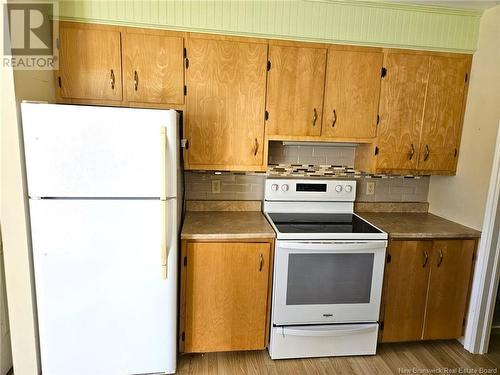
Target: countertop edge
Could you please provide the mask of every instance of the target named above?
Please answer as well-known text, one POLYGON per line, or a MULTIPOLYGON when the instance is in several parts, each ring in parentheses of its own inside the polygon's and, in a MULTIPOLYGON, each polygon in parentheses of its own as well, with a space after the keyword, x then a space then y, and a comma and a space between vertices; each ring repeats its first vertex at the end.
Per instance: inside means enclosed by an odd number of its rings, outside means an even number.
POLYGON ((233 239, 275 239, 276 236, 274 232, 273 234, 267 233, 218 233, 216 234, 193 234, 181 235, 181 240, 211 240, 218 239, 222 240, 233 239))

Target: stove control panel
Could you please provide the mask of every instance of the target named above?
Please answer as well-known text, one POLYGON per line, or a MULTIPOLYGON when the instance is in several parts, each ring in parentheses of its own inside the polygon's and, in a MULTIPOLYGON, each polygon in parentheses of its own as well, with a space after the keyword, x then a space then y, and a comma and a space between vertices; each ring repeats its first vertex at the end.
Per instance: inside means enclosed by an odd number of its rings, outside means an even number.
POLYGON ((266 180, 265 193, 265 200, 270 201, 333 201, 354 202, 356 194, 356 180, 339 180, 331 179, 327 180, 313 179, 295 179, 269 178, 266 180))

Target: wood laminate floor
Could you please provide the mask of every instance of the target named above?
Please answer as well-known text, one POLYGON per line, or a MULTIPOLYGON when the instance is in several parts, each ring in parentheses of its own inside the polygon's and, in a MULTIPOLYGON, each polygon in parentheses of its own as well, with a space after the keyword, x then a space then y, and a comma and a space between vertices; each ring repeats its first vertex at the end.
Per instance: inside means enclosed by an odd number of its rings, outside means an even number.
POLYGON ((456 340, 418 343, 390 344, 379 344, 377 356, 319 358, 294 360, 271 360, 266 351, 211 353, 203 354, 186 354, 179 357, 177 375, 234 375, 239 374, 264 375, 268 374, 273 375, 315 374, 364 375, 378 374, 382 375, 395 374, 480 374, 491 373, 498 374, 500 365, 500 335, 492 335, 489 353, 485 355, 474 355, 467 352, 456 340))

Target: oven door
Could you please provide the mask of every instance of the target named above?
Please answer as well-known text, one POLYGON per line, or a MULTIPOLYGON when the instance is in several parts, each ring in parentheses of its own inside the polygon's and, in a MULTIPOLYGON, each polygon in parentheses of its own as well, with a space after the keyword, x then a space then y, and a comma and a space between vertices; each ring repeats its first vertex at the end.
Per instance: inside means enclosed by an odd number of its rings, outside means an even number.
POLYGON ((387 241, 332 241, 326 242, 276 241, 273 304, 273 325, 372 322, 378 321, 387 241))

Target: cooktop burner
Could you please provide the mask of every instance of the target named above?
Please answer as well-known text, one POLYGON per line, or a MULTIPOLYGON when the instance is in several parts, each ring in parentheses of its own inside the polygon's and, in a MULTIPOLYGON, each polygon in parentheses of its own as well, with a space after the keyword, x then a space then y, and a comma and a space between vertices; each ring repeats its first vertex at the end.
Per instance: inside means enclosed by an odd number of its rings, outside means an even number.
POLYGON ((384 233, 359 217, 355 214, 347 213, 269 213, 269 216, 280 233, 384 233))

